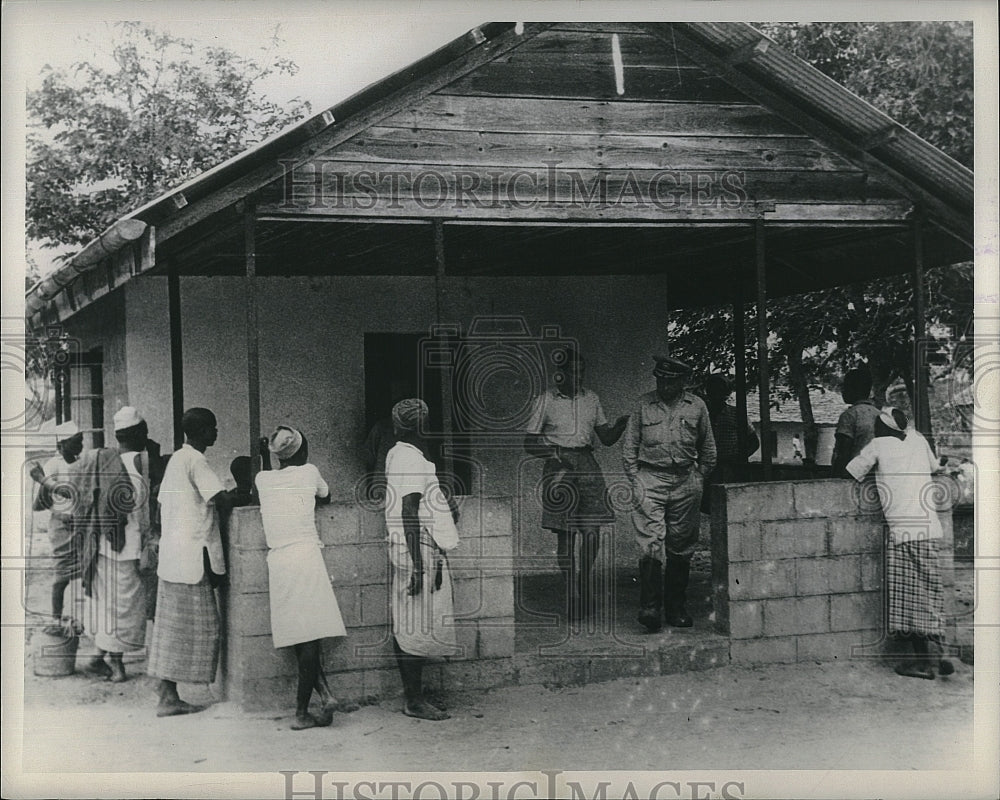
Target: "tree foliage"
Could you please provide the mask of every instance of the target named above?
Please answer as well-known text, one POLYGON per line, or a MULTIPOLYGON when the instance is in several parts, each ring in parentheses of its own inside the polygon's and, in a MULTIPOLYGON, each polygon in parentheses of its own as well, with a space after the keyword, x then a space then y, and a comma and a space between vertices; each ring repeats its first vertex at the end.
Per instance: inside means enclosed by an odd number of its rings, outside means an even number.
POLYGON ((122 215, 307 115, 310 105, 295 99, 286 106, 269 99, 258 89, 261 81, 273 75, 294 75, 298 66, 275 53, 280 42, 275 35, 258 61, 219 47, 202 47, 139 23, 117 23, 103 51, 95 48, 95 56, 66 70, 45 68, 40 88, 28 94, 27 236, 45 246, 85 244, 122 215))

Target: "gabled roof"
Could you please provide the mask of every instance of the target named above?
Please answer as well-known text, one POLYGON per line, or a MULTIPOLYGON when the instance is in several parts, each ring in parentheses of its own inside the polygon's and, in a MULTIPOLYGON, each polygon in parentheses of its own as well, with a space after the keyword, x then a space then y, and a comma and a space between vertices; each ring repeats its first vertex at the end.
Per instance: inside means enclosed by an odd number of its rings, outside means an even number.
MULTIPOLYGON (((750 204, 732 218, 804 221, 814 217, 834 220, 843 209, 862 208, 875 228, 882 222, 904 223, 915 209, 937 227, 926 247, 930 265, 971 256, 973 173, 803 61, 785 51, 745 23, 565 23, 535 24, 491 23, 475 29, 419 61, 133 211, 112 228, 112 235, 143 223, 155 229, 156 246, 175 251, 212 233, 215 250, 226 251, 242 240, 225 239, 224 225, 237 232, 241 217, 231 211, 239 202, 276 191, 289 167, 329 158, 356 171, 372 164, 389 169, 403 161, 451 159, 484 173, 496 158, 513 170, 535 123, 529 106, 545 100, 559 123, 546 134, 586 168, 654 168, 673 163, 662 154, 674 154, 686 164, 727 166, 731 161, 751 173, 750 204), (617 93, 612 73, 612 37, 623 69, 626 96, 617 93), (711 111, 711 123, 694 142, 684 140, 684 126, 702 124, 702 108, 711 111), (489 108, 500 109, 516 130, 485 122, 489 108), (819 180, 833 199, 824 206, 811 191, 819 180), (477 136, 490 140, 476 149, 477 136), (754 135, 774 138, 755 143, 754 135), (636 143, 622 134, 637 133, 636 143)), ((87 261, 118 239, 104 234, 83 253, 27 293, 28 317, 41 321, 39 312, 92 265, 87 261)), ((148 232, 149 258, 109 267, 108 277, 56 304, 61 319, 140 272, 155 267, 152 231, 148 232)), ((808 236, 801 246, 823 244, 834 267, 854 261, 841 239, 808 236)), ((638 215, 627 209, 612 220, 617 224, 661 222, 671 214, 638 215)), ((587 213, 565 224, 604 223, 602 213, 587 213)), ((568 219, 558 208, 537 219, 552 224, 568 219)), ((535 165, 545 158, 543 142, 525 157, 535 165)), ((424 219, 423 205, 392 213, 424 219)), ((712 222, 711 212, 690 214, 686 220, 712 222)), ((567 248, 554 230, 549 238, 560 252, 567 248)), ((517 210, 505 209, 505 222, 518 221, 517 210)), ((678 244, 651 241, 650 252, 678 244)), ((827 267, 818 262, 813 269, 831 280, 827 267)), ((790 274, 803 273, 801 264, 787 263, 790 274)), ((841 273, 843 283, 866 273, 841 273)), ((901 270, 899 258, 884 271, 901 270)), ((720 264, 733 256, 719 251, 720 264)), ((793 278, 788 291, 801 290, 793 278)))

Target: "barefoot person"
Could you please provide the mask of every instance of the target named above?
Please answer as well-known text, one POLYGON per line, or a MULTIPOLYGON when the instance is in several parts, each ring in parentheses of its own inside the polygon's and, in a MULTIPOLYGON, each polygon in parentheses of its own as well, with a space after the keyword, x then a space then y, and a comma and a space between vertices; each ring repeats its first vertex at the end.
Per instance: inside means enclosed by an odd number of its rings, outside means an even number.
POLYGON ((164 716, 191 713, 202 709, 179 699, 176 682, 209 684, 214 680, 219 659, 220 621, 211 579, 226 572, 220 524, 228 516, 229 500, 222 483, 209 466, 204 453, 217 439, 216 417, 207 408, 192 408, 184 413, 181 421, 186 443, 170 457, 159 493, 162 530, 159 552, 157 610, 148 662, 147 673, 160 679, 157 715, 164 716))
POLYGON ((928 498, 932 474, 940 467, 923 435, 909 427, 905 414, 898 409, 886 408, 874 421, 874 438, 846 466, 847 473, 860 482, 874 467, 877 488, 889 532, 887 553, 888 621, 889 633, 911 642, 914 653, 913 659, 896 666, 898 675, 934 680, 936 669, 942 676, 954 672, 953 664, 942 657, 944 625, 943 593, 938 558, 939 546, 943 533, 937 514, 928 498))
POLYGON ((63 622, 64 600, 65 590, 73 580, 80 577, 77 538, 68 522, 71 500, 60 491, 60 487, 65 488, 70 477, 71 465, 77 461, 83 450, 83 434, 74 422, 68 421, 56 426, 55 433, 57 454, 48 460, 43 467, 37 464, 32 465, 29 475, 40 486, 33 507, 36 511, 51 510, 48 525, 48 533, 51 545, 54 568, 53 584, 51 590, 51 610, 54 627, 62 626, 63 622))
POLYGON ((405 695, 404 714, 428 720, 442 720, 450 717, 445 710, 425 699, 422 682, 423 668, 429 658, 457 654, 451 579, 444 551, 458 545, 452 514, 439 485, 434 464, 429 459, 423 432, 428 413, 426 402, 416 398, 402 400, 393 407, 392 416, 397 442, 386 456, 387 497, 386 510, 390 557, 393 568, 391 599, 394 646, 405 695))
POLYGON ((336 703, 330 691, 322 666, 322 638, 346 636, 346 631, 322 555, 322 546, 316 526, 314 508, 330 502, 329 488, 314 465, 308 462, 308 444, 304 435, 294 428, 280 425, 269 438, 262 440, 263 470, 255 476, 265 537, 269 550, 267 559, 272 637, 275 648, 293 647, 298 666, 298 684, 296 698, 296 716, 291 728, 297 730, 330 725, 336 703), (309 713, 309 703, 314 690, 321 702, 321 712, 317 717, 309 713), (267 450, 278 459, 278 470, 271 470, 267 450))
POLYGON ((148 430, 146 422, 135 408, 126 405, 113 416, 115 436, 119 444, 119 457, 131 481, 135 499, 134 507, 126 516, 123 546, 117 551, 106 537, 101 539, 97 556, 95 577, 88 606, 87 627, 96 647, 95 668, 103 672, 98 662, 107 659, 108 679, 112 682, 123 682, 127 679, 123 662, 123 654, 145 648, 147 594, 139 571, 140 555, 151 534, 149 499, 150 494, 149 461, 146 453, 148 430))

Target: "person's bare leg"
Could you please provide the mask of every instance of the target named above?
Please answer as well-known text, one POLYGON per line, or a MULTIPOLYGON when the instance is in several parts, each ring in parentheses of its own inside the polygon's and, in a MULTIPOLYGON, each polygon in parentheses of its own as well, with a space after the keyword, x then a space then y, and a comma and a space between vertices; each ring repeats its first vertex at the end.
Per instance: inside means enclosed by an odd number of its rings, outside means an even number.
POLYGON ((194 713, 200 711, 204 708, 187 703, 178 697, 176 681, 162 679, 158 687, 158 694, 159 700, 157 708, 157 716, 162 717, 194 713))
POLYGON ((319 640, 314 640, 293 645, 298 665, 298 681, 296 697, 296 713, 295 720, 290 726, 292 730, 301 730, 330 724, 332 720, 332 712, 324 710, 320 718, 315 717, 309 713, 309 703, 314 689, 318 681, 319 657, 319 640))
POLYGON ((112 668, 106 663, 105 658, 108 652, 96 647, 96 653, 87 663, 83 671, 90 675, 105 680, 111 679, 114 673, 112 668))
POLYGON ((127 678, 123 663, 123 653, 119 652, 108 652, 108 659, 110 671, 109 681, 113 683, 118 683, 125 682, 127 678))

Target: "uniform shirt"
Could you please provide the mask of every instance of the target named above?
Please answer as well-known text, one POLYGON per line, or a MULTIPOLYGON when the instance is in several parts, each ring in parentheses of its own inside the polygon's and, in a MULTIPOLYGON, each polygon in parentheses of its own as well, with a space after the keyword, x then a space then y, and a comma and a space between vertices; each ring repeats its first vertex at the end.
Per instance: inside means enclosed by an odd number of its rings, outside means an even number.
POLYGON ((142 476, 137 463, 140 453, 136 452, 121 453, 120 457, 132 483, 137 505, 126 517, 125 540, 121 551, 115 552, 106 536, 100 539, 99 553, 112 561, 139 560, 144 532, 148 532, 148 523, 149 519, 148 506, 149 490, 148 481, 142 476))
POLYGON ((835 431, 835 435, 842 435, 848 437, 852 440, 852 449, 850 453, 844 454, 839 454, 836 447, 832 459, 834 463, 842 455, 848 459, 855 458, 874 437, 874 424, 881 412, 871 400, 866 399, 854 404, 841 414, 835 431))
POLYGON ((608 424, 597 394, 582 386, 572 398, 553 388, 540 395, 535 399, 532 413, 526 428, 527 433, 542 434, 548 444, 556 446, 577 448, 591 446, 595 427, 608 424))
POLYGON ((212 498, 225 488, 209 466, 204 454, 185 443, 169 460, 159 492, 161 511, 162 532, 159 549, 158 576, 166 581, 189 584, 197 584, 204 575, 203 549, 207 549, 212 570, 217 574, 225 574, 225 564, 217 514, 212 498))
POLYGON ((701 472, 707 475, 716 465, 716 450, 707 408, 700 398, 685 391, 671 404, 665 404, 654 390, 640 397, 637 407, 631 415, 624 435, 622 448, 624 469, 627 476, 634 477, 642 464, 682 471, 697 465, 701 472))
POLYGON ((910 541, 941 538, 943 533, 933 501, 934 489, 931 473, 937 469, 937 462, 926 440, 918 431, 909 430, 904 440, 891 436, 874 437, 847 466, 847 471, 857 480, 861 480, 874 466, 877 470, 875 478, 880 500, 893 544, 900 544, 910 541))
POLYGON ((329 496, 329 488, 315 465, 309 463, 298 466, 287 466, 279 470, 266 470, 258 473, 255 481, 260 499, 260 507, 265 537, 269 548, 274 549, 293 543, 319 541, 315 520, 315 499, 329 496))

